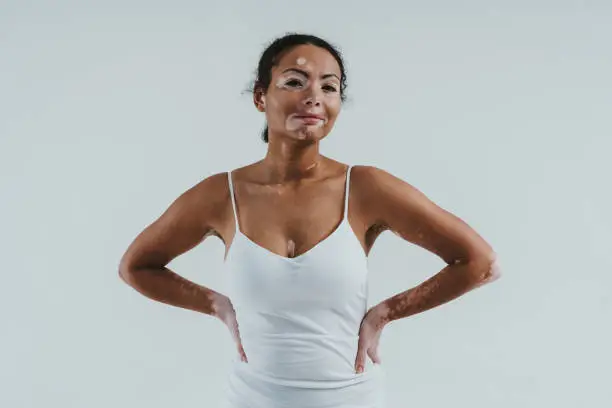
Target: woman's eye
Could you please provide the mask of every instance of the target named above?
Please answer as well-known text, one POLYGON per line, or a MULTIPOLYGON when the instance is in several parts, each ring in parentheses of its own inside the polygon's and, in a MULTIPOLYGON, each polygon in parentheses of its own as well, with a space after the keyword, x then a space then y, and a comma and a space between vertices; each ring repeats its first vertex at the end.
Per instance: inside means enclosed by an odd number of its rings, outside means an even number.
POLYGON ((303 84, 298 80, 296 79, 292 79, 288 81, 287 80, 286 85, 291 86, 299 86, 303 84))
POLYGON ((327 85, 322 88, 325 90, 331 92, 336 92, 337 90, 334 86, 328 85, 327 85))

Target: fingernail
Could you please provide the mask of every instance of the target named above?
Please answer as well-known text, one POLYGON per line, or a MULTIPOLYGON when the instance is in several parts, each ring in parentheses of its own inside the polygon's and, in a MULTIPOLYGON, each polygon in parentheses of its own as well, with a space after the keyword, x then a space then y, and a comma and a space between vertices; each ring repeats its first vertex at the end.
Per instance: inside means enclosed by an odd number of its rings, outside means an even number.
POLYGON ((363 369, 363 368, 361 365, 357 367, 357 373, 362 373, 363 369))

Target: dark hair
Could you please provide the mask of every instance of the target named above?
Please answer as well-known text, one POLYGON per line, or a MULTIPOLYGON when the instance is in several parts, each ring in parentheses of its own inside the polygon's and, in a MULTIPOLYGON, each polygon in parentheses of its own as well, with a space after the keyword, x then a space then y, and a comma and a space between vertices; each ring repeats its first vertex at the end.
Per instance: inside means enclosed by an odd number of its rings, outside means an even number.
MULTIPOLYGON (((263 91, 267 90, 271 81, 271 71, 273 67, 277 65, 282 56, 296 46, 308 44, 316 46, 325 49, 336 59, 341 71, 340 96, 343 102, 346 98, 345 91, 347 86, 345 65, 340 51, 335 47, 325 40, 313 35, 294 33, 289 33, 272 41, 264 51, 261 56, 258 64, 255 81, 253 82, 252 92, 263 91)), ((268 127, 266 126, 262 133, 262 140, 268 144, 268 127)))

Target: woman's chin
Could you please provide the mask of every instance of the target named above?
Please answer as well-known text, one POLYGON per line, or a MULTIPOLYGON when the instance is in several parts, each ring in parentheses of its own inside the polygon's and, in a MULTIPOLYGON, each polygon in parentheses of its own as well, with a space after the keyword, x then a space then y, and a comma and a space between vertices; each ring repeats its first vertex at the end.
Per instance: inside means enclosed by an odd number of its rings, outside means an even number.
POLYGON ((302 127, 296 131, 292 132, 296 139, 303 141, 308 141, 315 142, 325 137, 325 133, 324 133, 322 128, 318 127, 302 127))

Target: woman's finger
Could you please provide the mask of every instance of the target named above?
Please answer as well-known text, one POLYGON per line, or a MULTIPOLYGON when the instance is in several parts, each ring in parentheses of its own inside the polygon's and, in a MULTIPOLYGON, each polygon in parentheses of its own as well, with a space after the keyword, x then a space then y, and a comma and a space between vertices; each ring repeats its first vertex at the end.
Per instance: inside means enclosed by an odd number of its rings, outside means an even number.
POLYGON ((242 345, 243 344, 239 344, 238 347, 238 351, 241 358, 241 361, 249 363, 248 362, 248 360, 246 354, 242 345))
POLYGON ((366 349, 364 342, 360 339, 359 341, 357 353, 356 358, 355 367, 356 373, 360 373, 363 372, 364 366, 365 365, 366 349))

